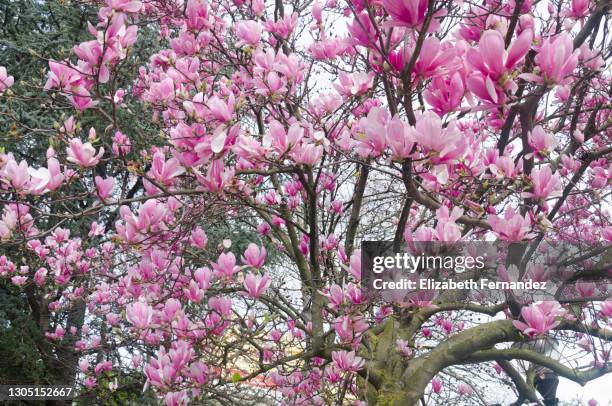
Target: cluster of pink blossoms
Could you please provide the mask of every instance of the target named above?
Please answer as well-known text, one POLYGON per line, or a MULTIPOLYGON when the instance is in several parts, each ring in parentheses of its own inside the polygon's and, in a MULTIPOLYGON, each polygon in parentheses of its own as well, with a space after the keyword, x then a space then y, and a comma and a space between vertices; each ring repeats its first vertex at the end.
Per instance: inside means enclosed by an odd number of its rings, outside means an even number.
MULTIPOLYGON (((309 9, 274 10, 262 0, 207 1, 189 0, 184 2, 107 0, 88 30, 95 39, 74 46, 74 60, 50 61, 45 90, 62 95, 78 113, 62 122, 55 147, 47 151, 46 166, 36 167, 8 152, 0 154, 0 190, 12 200, 1 209, 0 240, 21 242, 41 266, 31 267, 12 258, 0 257, 0 274, 19 290, 32 284, 53 299, 47 306, 57 316, 83 301, 88 316, 101 324, 55 325, 45 336, 58 344, 72 337, 79 356, 80 383, 91 391, 121 367, 103 353, 102 329, 132 352, 130 368, 143 372, 146 385, 172 406, 207 396, 208 386, 254 385, 258 375, 289 405, 328 405, 341 390, 351 394, 341 401, 363 406, 357 375, 381 366, 368 352, 376 334, 407 321, 409 335, 390 338, 386 350, 404 363, 426 359, 429 350, 476 327, 463 313, 465 303, 444 309, 428 292, 374 306, 361 288, 361 255, 355 241, 368 238, 367 222, 398 227, 398 232, 388 237, 411 244, 421 241, 455 242, 491 238, 512 242, 532 241, 543 235, 564 243, 612 241, 611 213, 606 205, 611 179, 609 114, 596 91, 584 90, 575 121, 548 114, 538 103, 568 111, 577 90, 571 82, 584 71, 599 78, 593 87, 610 87, 603 56, 586 43, 575 44, 577 31, 595 4, 577 0, 550 15, 565 19, 566 25, 552 30, 536 22, 533 2, 487 2, 483 8, 452 1, 460 18, 455 25, 444 8, 429 9, 429 0, 317 2, 309 9), (128 95, 151 111, 150 123, 159 127, 160 143, 135 151, 137 135, 122 132, 116 123, 101 135, 93 128, 82 134, 76 122, 89 110, 109 104, 120 109, 128 95), (160 39, 170 46, 154 53, 129 90, 114 89, 115 68, 127 59, 137 39, 138 23, 149 18, 159 24, 160 39), (57 215, 34 199, 53 198, 79 181, 96 199, 81 213, 60 213, 58 224, 47 230, 43 218, 57 215), (203 223, 216 221, 247 226, 254 239, 243 249, 231 234, 215 247, 203 223), (90 219, 86 235, 77 235, 62 224, 78 217, 90 219), (538 97, 554 89, 549 101, 536 100, 533 113, 523 94, 538 97), (332 15, 347 29, 332 38, 332 15), (126 196, 126 185, 140 185, 137 194, 126 196), (445 27, 453 34, 442 38, 432 35, 445 27), (272 252, 283 259, 274 264, 272 252)), ((576 320, 557 302, 529 303, 513 315, 506 306, 507 325, 527 339, 542 337, 576 320)), ((612 318, 612 302, 602 301, 592 321, 585 307, 582 321, 604 329, 612 318)), ((440 402, 451 381, 440 369, 430 376, 428 389, 440 402)), ((581 299, 597 295, 600 285, 586 282, 575 285, 581 299)), ((461 397, 474 397, 474 386, 454 381, 451 391, 461 397)), ((0 66, 0 97, 15 83, 0 66)), ((544 268, 527 268, 533 278, 547 279, 544 268)), ((598 351, 610 353, 605 342, 598 351)), ((593 365, 606 365, 599 357, 593 365)))

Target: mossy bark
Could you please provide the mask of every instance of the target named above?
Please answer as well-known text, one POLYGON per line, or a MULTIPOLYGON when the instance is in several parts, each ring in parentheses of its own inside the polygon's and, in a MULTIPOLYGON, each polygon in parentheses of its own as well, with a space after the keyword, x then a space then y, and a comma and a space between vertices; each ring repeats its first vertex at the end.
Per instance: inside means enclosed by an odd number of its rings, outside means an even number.
POLYGON ((428 384, 438 373, 448 366, 460 363, 469 358, 470 354, 483 349, 491 348, 497 343, 517 339, 517 331, 513 328, 511 320, 499 320, 465 330, 451 337, 426 354, 408 360, 396 351, 396 342, 398 338, 407 339, 403 336, 407 332, 396 320, 390 320, 385 323, 381 333, 369 341, 370 348, 369 353, 374 355, 367 364, 367 370, 359 381, 362 391, 363 398, 367 400, 369 405, 386 406, 408 406, 417 405, 424 394, 428 384), (366 381, 368 376, 376 377, 376 386, 370 381, 366 381))

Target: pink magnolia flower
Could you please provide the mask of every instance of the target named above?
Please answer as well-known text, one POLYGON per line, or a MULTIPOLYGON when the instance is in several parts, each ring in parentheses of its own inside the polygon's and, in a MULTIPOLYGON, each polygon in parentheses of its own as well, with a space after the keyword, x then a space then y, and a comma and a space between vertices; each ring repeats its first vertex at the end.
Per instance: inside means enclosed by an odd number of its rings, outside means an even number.
POLYGON ((411 357, 413 355, 413 351, 409 348, 408 343, 406 340, 405 340, 400 339, 396 340, 396 346, 399 353, 403 356, 407 358, 411 357))
POLYGON ((309 50, 315 59, 320 60, 330 60, 335 58, 342 53, 347 49, 347 43, 344 39, 336 38, 329 38, 314 42, 309 48, 309 50))
POLYGON ((612 318, 612 302, 611 300, 607 300, 601 303, 600 312, 603 316, 608 318, 612 318))
POLYGON ((82 111, 95 106, 99 103, 93 100, 90 96, 89 91, 81 86, 80 86, 74 90, 72 95, 69 98, 72 104, 77 110, 82 111))
POLYGON ((14 84, 14 78, 13 76, 9 76, 5 67, 1 66, 0 67, 0 94, 4 93, 3 92, 14 84))
POLYGON ((374 72, 364 73, 365 72, 360 72, 349 74, 343 72, 338 76, 339 84, 333 84, 336 89, 342 96, 347 97, 361 95, 367 92, 373 85, 375 75, 374 72))
POLYGON ((590 7, 590 0, 571 0, 570 8, 564 10, 562 13, 564 16, 576 19, 579 19, 585 17, 590 7))
POLYGON ((287 15, 281 19, 275 21, 270 19, 266 19, 264 23, 264 27, 268 32, 276 34, 282 38, 286 40, 296 27, 298 20, 298 14, 294 12, 290 15, 287 15))
POLYGON ((450 319, 446 319, 446 318, 441 320, 440 324, 442 328, 446 334, 450 334, 452 331, 454 326, 452 321, 450 319))
POLYGON ((18 286, 22 286, 26 284, 28 279, 26 276, 16 275, 11 278, 11 282, 15 285, 18 286))
POLYGON ((165 320, 169 321, 173 320, 178 313, 181 309, 182 308, 181 303, 177 299, 171 298, 165 302, 163 310, 163 318, 165 318, 165 320))
POLYGON ((81 359, 78 364, 79 365, 79 369, 82 373, 86 374, 87 373, 90 366, 89 362, 88 360, 84 358, 85 359, 81 359))
POLYGON ((271 232, 271 228, 269 224, 267 223, 260 223, 257 228, 257 233, 263 236, 269 235, 268 234, 271 232))
POLYGON ((469 64, 483 74, 488 76, 495 81, 499 79, 508 71, 515 67, 524 57, 530 48, 534 33, 530 30, 526 30, 521 33, 507 50, 505 48, 504 39, 501 33, 496 30, 487 30, 483 34, 479 41, 478 50, 472 49, 468 50, 467 57, 469 64))
MULTIPOLYGON (((425 78, 437 76, 455 71, 463 66, 458 58, 456 48, 442 43, 435 37, 429 37, 423 42, 421 51, 413 69, 414 74, 425 78)), ((414 50, 408 47, 400 54, 403 58, 408 58, 408 52, 412 53, 414 50)))
POLYGON ((98 79, 100 83, 106 83, 110 78, 110 72, 108 66, 105 62, 110 58, 110 52, 105 52, 98 40, 93 40, 89 41, 83 42, 73 48, 75 53, 80 59, 79 67, 81 71, 93 75, 97 75, 98 79))
POLYGON ((285 131, 284 126, 277 121, 272 121, 270 124, 268 133, 264 134, 263 139, 263 147, 274 147, 278 153, 282 154, 287 151, 290 150, 302 140, 304 136, 304 128, 297 123, 295 123, 290 126, 288 131, 285 131))
POLYGON ((350 34, 350 40, 353 44, 369 47, 377 41, 378 36, 367 12, 362 12, 356 16, 353 22, 346 24, 350 34))
POLYGON ((357 250, 351 255, 350 259, 348 272, 357 280, 361 280, 361 250, 357 250))
POLYGON ((244 282, 244 287, 250 297, 256 298, 260 297, 263 292, 268 288, 271 282, 267 273, 266 272, 263 276, 250 273, 246 275, 244 282))
POLYGON ((460 382, 458 386, 458 391, 461 397, 462 396, 469 396, 473 395, 474 392, 472 387, 469 385, 463 382, 460 382))
POLYGON ((29 175, 29 168, 27 162, 23 159, 18 165, 11 155, 11 159, 5 164, 4 168, 0 169, 0 176, 4 177, 3 181, 7 183, 18 192, 24 192, 28 189, 29 185, 30 176, 29 175))
POLYGON ((596 286, 594 282, 589 282, 581 281, 576 283, 575 287, 581 298, 590 298, 594 296, 595 292, 596 286))
POLYGON ((96 175, 95 180, 96 189, 99 197, 103 200, 109 197, 115 184, 115 180, 112 176, 106 179, 96 175))
POLYGON ((349 352, 345 351, 333 351, 332 354, 332 359, 335 365, 341 370, 347 372, 352 373, 356 372, 362 368, 364 364, 364 360, 360 357, 356 355, 354 351, 349 352))
POLYGON ((319 2, 317 1, 312 7, 312 12, 311 10, 314 19, 317 24, 322 24, 323 20, 322 15, 323 5, 319 2))
POLYGON ((436 113, 441 116, 456 109, 461 105, 461 101, 464 95, 465 90, 461 73, 457 72, 449 76, 435 76, 432 81, 425 91, 424 96, 425 100, 431 105, 436 113))
POLYGON ((379 107, 374 107, 369 112, 367 116, 362 118, 359 122, 359 129, 363 132, 363 136, 358 136, 359 144, 358 154, 365 157, 369 155, 376 156, 380 155, 386 149, 386 127, 389 120, 389 114, 387 110, 379 107))
POLYGON ((252 10, 255 15, 260 16, 261 16, 263 12, 265 9, 265 0, 252 0, 251 5, 252 10))
POLYGON ((509 72, 522 60, 530 48, 533 37, 533 30, 524 30, 506 51, 503 35, 498 30, 487 30, 480 39, 478 49, 470 49, 467 53, 468 63, 477 71, 467 79, 467 85, 470 91, 483 100, 493 104, 503 103, 505 99, 504 90, 515 90, 517 86, 510 78, 509 72))
POLYGON ((291 156, 296 163, 311 166, 316 164, 321 158, 323 154, 324 150, 322 145, 317 145, 310 143, 303 144, 298 148, 294 149, 291 154, 291 156))
POLYGON ((82 79, 80 74, 77 71, 63 63, 59 63, 54 61, 49 61, 49 66, 50 70, 48 73, 48 77, 44 89, 47 90, 54 88, 64 89, 75 86, 76 87, 77 83, 82 79))
POLYGON ((148 101, 157 104, 169 101, 175 98, 175 85, 173 79, 169 77, 167 77, 160 81, 161 82, 152 83, 149 89, 148 93, 148 101))
POLYGON ((489 215, 487 221, 500 240, 516 242, 532 238, 536 235, 531 232, 531 218, 526 214, 523 218, 513 207, 506 210, 503 218, 496 215, 489 215))
MULTIPOLYGON (((571 74, 577 66, 579 55, 579 50, 574 50, 572 38, 566 33, 562 33, 553 40, 549 37, 545 39, 538 53, 534 59, 543 77, 543 81, 548 82, 563 84, 567 76, 571 74)), ((533 79, 533 75, 528 77, 533 79)))
POLYGON ((208 366, 201 361, 198 361, 191 364, 189 368, 187 375, 196 382, 200 385, 203 385, 208 382, 209 369, 208 366))
POLYGON ((206 267, 195 269, 194 274, 194 278, 197 283, 199 288, 203 290, 208 290, 211 284, 213 277, 212 273, 210 269, 206 267))
POLYGON ((145 329, 150 326, 153 314, 153 308, 146 303, 138 301, 127 306, 126 311, 126 316, 128 321, 138 329, 145 329))
MULTIPOLYGON (((393 19, 392 21, 394 25, 412 28, 419 28, 423 23, 426 16, 428 5, 428 0, 383 0, 383 5, 386 10, 393 19)), ((439 22, 434 18, 431 22, 428 28, 429 32, 436 30, 439 26, 439 22)), ((440 10, 433 16, 437 17, 441 17, 446 14, 446 10, 440 10)))
POLYGON ((106 4, 111 8, 115 10, 130 13, 135 13, 140 10, 142 6, 142 2, 137 0, 106 0, 106 4))
POLYGON ((262 28, 256 21, 250 20, 245 21, 238 21, 235 25, 235 30, 236 34, 240 40, 240 43, 248 45, 254 46, 258 45, 261 39, 261 32, 262 28))
POLYGON ((334 324, 334 328, 338 336, 342 342, 350 342, 359 337, 369 326, 364 322, 363 317, 359 316, 343 316, 335 319, 334 324))
POLYGON ((61 171, 60 163, 56 158, 52 157, 48 159, 47 165, 49 176, 49 180, 47 184, 47 188, 52 191, 57 189, 61 185, 65 178, 65 175, 61 171))
POLYGON ((208 238, 206 234, 202 228, 198 226, 192 230, 191 235, 189 241, 191 245, 197 248, 203 249, 206 248, 207 242, 208 242, 208 238))
POLYGON ((117 130, 113 138, 112 150, 113 154, 118 155, 126 155, 130 152, 131 148, 131 142, 129 138, 124 134, 117 130))
POLYGON ((542 157, 548 153, 553 151, 558 144, 558 140, 553 133, 545 131, 542 127, 538 125, 532 131, 529 135, 528 140, 530 146, 532 147, 539 157, 542 157))
POLYGON ((67 160, 82 167, 92 167, 97 165, 104 153, 104 148, 100 148, 97 155, 95 149, 90 142, 83 144, 80 139, 75 138, 70 141, 69 147, 66 149, 68 156, 67 160))
POLYGON ((47 185, 50 179, 50 174, 47 168, 42 167, 37 169, 30 167, 28 169, 29 180, 28 183, 28 193, 35 195, 39 195, 44 193, 48 191, 47 185))
POLYGON ((331 202, 330 206, 333 213, 338 214, 342 214, 344 209, 343 202, 339 200, 335 200, 331 202))
POLYGON ((224 189, 226 185, 231 183, 235 173, 234 169, 225 167, 223 160, 217 159, 211 164, 205 177, 196 173, 199 182, 212 192, 218 192, 224 189))
POLYGON ((234 97, 231 93, 230 96, 226 102, 222 100, 216 95, 208 99, 207 104, 209 111, 213 118, 222 122, 229 122, 232 118, 232 113, 234 109, 234 97))
POLYGON ((457 241, 461 238, 461 232, 457 224, 455 223, 457 219, 463 215, 463 210, 457 207, 456 207, 449 213, 447 206, 441 206, 436 212, 436 216, 438 220, 438 223, 435 230, 435 236, 437 240, 442 241, 454 242, 457 241))
POLYGON ((434 163, 438 164, 457 161, 465 153, 467 146, 462 133, 457 128, 455 122, 450 122, 446 128, 443 128, 442 121, 438 115, 431 111, 427 111, 418 118, 415 127, 409 129, 417 143, 426 148, 427 152, 435 152, 435 156, 431 158, 434 163))
POLYGON ((538 335, 544 335, 559 324, 555 319, 558 314, 549 306, 543 304, 547 302, 537 305, 533 304, 528 307, 524 307, 521 311, 521 316, 525 322, 514 320, 513 323, 514 327, 530 337, 534 337, 538 335))
POLYGON ((325 251, 329 251, 333 250, 337 247, 338 243, 338 237, 334 234, 330 234, 322 241, 321 242, 322 249, 325 251))
POLYGON ((340 306, 344 303, 344 292, 340 286, 334 283, 329 289, 328 293, 326 295, 329 301, 328 306, 329 307, 335 310, 338 310, 340 306))
POLYGON ((231 316, 232 302, 230 298, 224 297, 220 297, 211 297, 208 302, 211 309, 216 312, 221 316, 225 318, 229 318, 231 316))
POLYGON ((195 31, 199 31, 203 28, 210 25, 208 20, 209 14, 209 10, 208 1, 204 0, 187 0, 186 5, 185 14, 187 18, 186 21, 187 28, 191 29, 195 31))
POLYGON ((442 388, 442 383, 438 378, 434 378, 431 380, 432 390, 433 392, 437 394, 438 394, 441 392, 442 388))
POLYGON ((48 272, 49 271, 45 268, 39 268, 36 273, 35 272, 34 279, 35 283, 39 286, 41 286, 45 283, 48 272))
POLYGON ((218 258, 217 263, 212 263, 213 268, 218 277, 231 278, 234 273, 238 271, 238 267, 236 265, 236 259, 233 253, 221 253, 218 258))
POLYGON ((169 186, 175 182, 175 178, 179 176, 185 172, 185 170, 176 158, 172 158, 166 161, 164 152, 158 151, 154 155, 152 161, 152 166, 150 172, 153 178, 164 185, 169 186))
POLYGON ((553 174, 549 165, 532 170, 530 178, 531 178, 533 185, 533 191, 530 193, 524 193, 525 196, 531 196, 543 199, 546 199, 547 197, 556 195, 561 189, 561 183, 558 173, 553 174))
POLYGON ((92 389, 97 386, 97 380, 93 377, 89 376, 91 377, 87 377, 84 381, 84 385, 89 389, 92 389))
POLYGON ((550 273, 547 268, 544 264, 535 264, 531 263, 527 265, 526 275, 524 279, 530 279, 535 282, 543 282, 548 281, 550 277, 550 273))
POLYGON ((386 142, 391 150, 392 157, 401 159, 408 157, 411 153, 415 142, 412 134, 409 130, 409 126, 398 117, 396 115, 388 124, 386 130, 386 142))
POLYGON ((244 253, 242 258, 242 262, 254 268, 261 268, 264 264, 266 256, 266 249, 262 246, 260 249, 255 243, 250 243, 244 253))

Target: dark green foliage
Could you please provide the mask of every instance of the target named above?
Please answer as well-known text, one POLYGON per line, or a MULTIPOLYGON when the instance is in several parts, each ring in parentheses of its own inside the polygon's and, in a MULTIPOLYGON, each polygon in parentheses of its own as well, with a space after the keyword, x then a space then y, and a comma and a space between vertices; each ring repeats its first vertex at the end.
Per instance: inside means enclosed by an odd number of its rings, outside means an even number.
POLYGON ((146 378, 143 374, 135 372, 126 374, 123 370, 120 374, 105 374, 98 378, 98 384, 92 391, 83 390, 75 401, 77 405, 88 406, 94 404, 102 404, 110 406, 139 405, 146 406, 159 404, 153 392, 149 389, 143 392, 143 388, 146 378), (116 389, 110 390, 110 385, 116 385, 116 389))
POLYGON ((36 384, 41 385, 48 384, 51 380, 41 349, 46 349, 48 346, 37 325, 32 319, 24 296, 15 294, 13 286, 7 286, 4 282, 0 282, 0 385, 19 384, 36 384))

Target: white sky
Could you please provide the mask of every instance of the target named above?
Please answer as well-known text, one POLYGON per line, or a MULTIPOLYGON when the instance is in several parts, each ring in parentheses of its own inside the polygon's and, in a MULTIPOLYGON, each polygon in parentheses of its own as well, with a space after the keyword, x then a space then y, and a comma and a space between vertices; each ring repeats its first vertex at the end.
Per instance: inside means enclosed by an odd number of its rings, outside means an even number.
POLYGON ((582 400, 583 404, 586 404, 590 399, 594 399, 598 401, 600 406, 605 406, 612 405, 612 376, 608 374, 588 383, 588 384, 583 387, 574 382, 564 378, 560 378, 557 394, 558 398, 565 401, 569 401, 577 398, 582 400))

